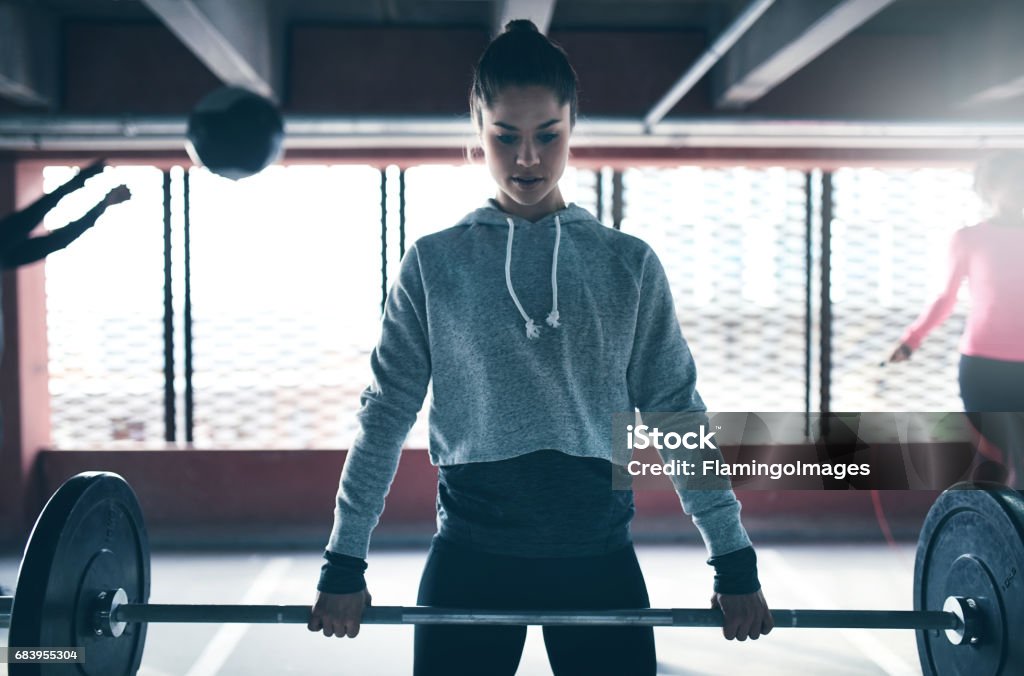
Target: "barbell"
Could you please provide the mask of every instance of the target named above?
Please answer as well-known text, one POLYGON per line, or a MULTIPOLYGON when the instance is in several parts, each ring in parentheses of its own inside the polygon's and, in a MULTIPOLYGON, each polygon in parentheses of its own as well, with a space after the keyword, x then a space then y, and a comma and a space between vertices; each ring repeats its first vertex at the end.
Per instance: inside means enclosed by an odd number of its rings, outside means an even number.
MULTIPOLYGON (((135 674, 141 663, 148 623, 308 623, 310 605, 207 605, 149 604, 150 566, 148 538, 137 496, 125 480, 112 472, 87 472, 70 478, 48 501, 35 524, 20 567, 14 597, 0 597, 0 625, 10 625, 9 646, 23 648, 82 646, 86 661, 76 664, 79 674, 113 676, 135 674)), ((994 485, 959 484, 944 492, 930 509, 920 535, 915 563, 913 610, 772 610, 776 627, 898 629, 915 630, 922 671, 928 676, 963 675, 978 676, 1024 674, 1024 642, 1018 640, 1024 621, 1024 497, 1016 490, 994 485)), ((610 625, 721 627, 723 614, 717 609, 636 609, 529 611, 387 606, 367 608, 362 621, 367 624, 610 625)), ((10 676, 66 674, 68 665, 10 664, 10 676)))

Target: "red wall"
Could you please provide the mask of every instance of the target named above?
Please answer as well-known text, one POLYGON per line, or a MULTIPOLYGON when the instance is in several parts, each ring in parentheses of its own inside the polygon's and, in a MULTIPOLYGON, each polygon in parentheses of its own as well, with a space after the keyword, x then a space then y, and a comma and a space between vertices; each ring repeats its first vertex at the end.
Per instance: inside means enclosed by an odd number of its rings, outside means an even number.
MULTIPOLYGON (((21 469, 20 447, 15 441, 20 436, 17 410, 18 400, 17 355, 16 346, 10 345, 10 339, 4 336, 6 345, 0 365, 0 448, 0 543, 5 539, 2 534, 17 532, 20 528, 22 489, 24 482, 21 469)), ((14 178, 15 164, 13 160, 0 158, 0 214, 5 214, 15 209, 15 185, 14 178)), ((14 273, 5 271, 2 274, 2 318, 0 330, 16 325, 14 273)))
MULTIPOLYGON (((235 543, 296 543, 311 547, 325 544, 332 524, 334 499, 345 455, 344 451, 177 451, 43 451, 39 458, 39 477, 44 495, 49 495, 67 478, 81 471, 98 470, 113 471, 125 477, 138 494, 151 534, 156 542, 228 545, 235 543)), ((754 538, 858 538, 882 539, 869 492, 779 491, 737 491, 744 506, 744 522, 754 538)), ((404 451, 375 539, 377 543, 427 539, 434 532, 437 473, 424 450, 404 451)), ((637 517, 633 527, 637 539, 697 539, 697 534, 682 512, 678 499, 666 479, 663 490, 636 490, 637 517)), ((881 494, 884 509, 896 532, 906 538, 914 538, 936 493, 924 491, 886 491, 881 494)))
MULTIPOLYGON (((344 451, 236 451, 170 450, 162 451, 44 451, 40 457, 40 478, 48 496, 67 478, 81 471, 100 470, 120 473, 137 492, 148 524, 156 538, 193 539, 197 541, 230 544, 232 537, 267 542, 274 538, 326 541, 331 528, 336 490, 345 456, 344 451)), ((390 493, 380 528, 402 533, 408 528, 433 523, 434 495, 437 474, 424 451, 406 452, 390 493)))
MULTIPOLYGON (((0 545, 16 540, 19 533, 23 533, 35 517, 40 496, 36 473, 38 452, 49 444, 50 422, 49 418, 48 369, 45 315, 45 283, 41 263, 3 272, 3 310, 4 352, 0 370, 0 414, 2 418, 2 443, 0 447, 0 545)), ((25 206, 42 193, 42 174, 0 157, 0 215, 25 206)))

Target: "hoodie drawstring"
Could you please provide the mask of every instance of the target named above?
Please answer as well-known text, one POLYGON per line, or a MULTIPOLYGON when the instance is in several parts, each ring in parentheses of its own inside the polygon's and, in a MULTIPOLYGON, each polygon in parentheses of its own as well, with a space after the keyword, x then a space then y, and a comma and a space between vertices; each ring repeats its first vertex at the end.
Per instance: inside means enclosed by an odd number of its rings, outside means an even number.
MULTIPOLYGON (((505 268, 505 276, 507 288, 511 297, 519 312, 525 321, 526 334, 529 339, 539 338, 540 330, 534 321, 525 311, 514 290, 511 279, 511 259, 515 225, 513 218, 507 218, 508 227, 505 268)), ((553 328, 558 328, 560 324, 557 300, 557 265, 561 231, 560 224, 560 218, 556 214, 555 219, 556 232, 553 251, 551 276, 552 288, 552 308, 546 318, 546 323, 553 328)))

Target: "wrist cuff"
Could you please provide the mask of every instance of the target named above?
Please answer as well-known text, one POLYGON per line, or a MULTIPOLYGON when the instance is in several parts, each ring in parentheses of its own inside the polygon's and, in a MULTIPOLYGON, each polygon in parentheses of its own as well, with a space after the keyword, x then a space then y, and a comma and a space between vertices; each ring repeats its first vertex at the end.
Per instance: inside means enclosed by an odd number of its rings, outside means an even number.
POLYGON ((324 556, 326 560, 321 569, 321 573, 317 588, 319 592, 338 594, 352 593, 360 591, 366 588, 364 573, 367 567, 366 560, 359 558, 325 551, 324 556))
POLYGON ((707 563, 715 568, 714 585, 714 592, 725 594, 749 594, 758 591, 761 587, 758 579, 756 561, 756 554, 753 547, 747 547, 730 553, 708 559, 707 563))

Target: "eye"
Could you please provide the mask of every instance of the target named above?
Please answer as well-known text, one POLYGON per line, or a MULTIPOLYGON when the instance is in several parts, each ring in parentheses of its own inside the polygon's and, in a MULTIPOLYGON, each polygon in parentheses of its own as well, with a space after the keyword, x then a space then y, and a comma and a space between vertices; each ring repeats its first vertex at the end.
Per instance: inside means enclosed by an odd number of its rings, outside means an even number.
POLYGON ((501 134, 496 136, 497 140, 501 143, 506 145, 510 145, 516 142, 518 138, 514 135, 508 134, 501 134))
POLYGON ((543 133, 538 136, 539 141, 544 144, 548 144, 552 142, 558 138, 558 133, 543 133))

